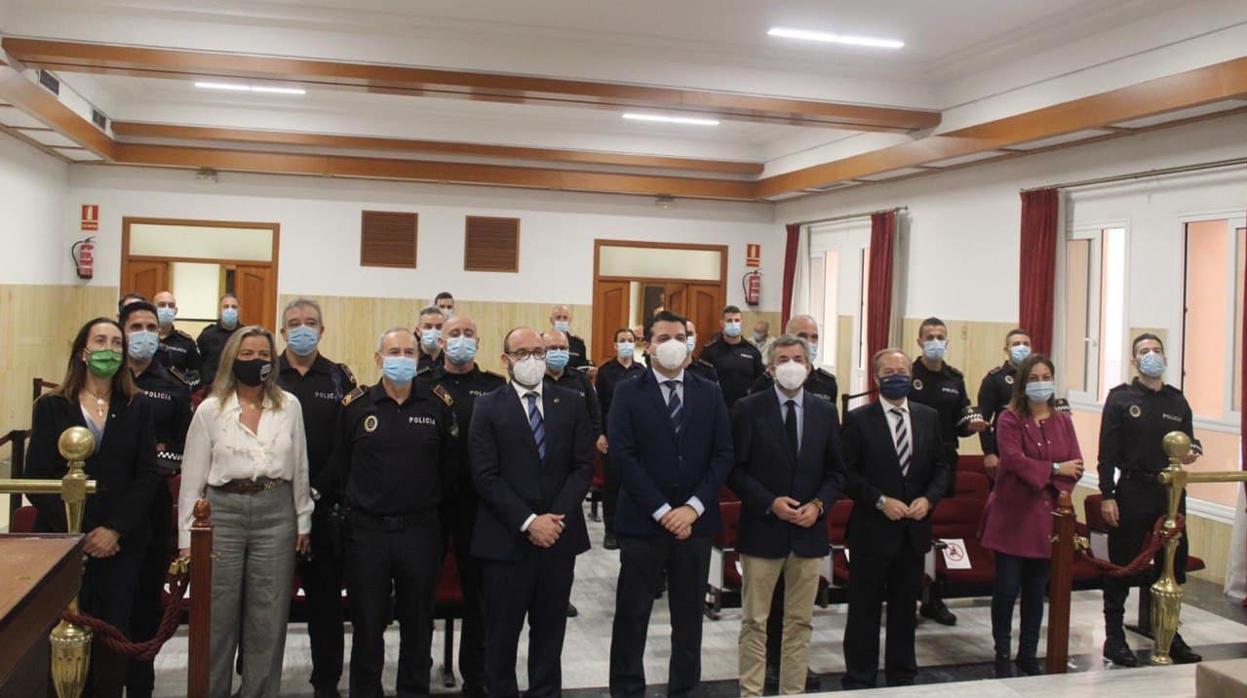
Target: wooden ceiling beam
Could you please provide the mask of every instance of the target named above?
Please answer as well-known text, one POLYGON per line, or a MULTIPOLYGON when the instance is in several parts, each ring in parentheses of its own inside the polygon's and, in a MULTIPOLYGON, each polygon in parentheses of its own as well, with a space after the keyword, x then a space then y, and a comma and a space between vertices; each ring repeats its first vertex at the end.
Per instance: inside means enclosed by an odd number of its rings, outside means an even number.
POLYGON ((725 119, 869 131, 905 132, 935 127, 941 119, 937 111, 840 103, 715 91, 574 80, 520 75, 315 60, 29 39, 9 37, 2 40, 3 50, 27 65, 67 71, 184 79, 230 78, 271 81, 323 89, 339 89, 500 102, 610 109, 635 108, 716 116, 725 119))

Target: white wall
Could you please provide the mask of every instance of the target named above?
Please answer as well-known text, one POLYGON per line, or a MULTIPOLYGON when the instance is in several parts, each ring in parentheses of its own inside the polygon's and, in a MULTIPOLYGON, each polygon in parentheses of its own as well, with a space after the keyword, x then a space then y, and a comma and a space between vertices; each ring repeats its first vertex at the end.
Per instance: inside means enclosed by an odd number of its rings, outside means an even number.
POLYGON ((65 213, 68 178, 68 165, 14 138, 0 133, 0 241, 3 245, 3 252, 0 256, 0 284, 53 284, 62 282, 62 267, 68 264, 70 244, 88 233, 76 233, 80 211, 74 210, 73 229, 65 227, 71 223, 65 213))
MULTIPOLYGON (((744 305, 739 280, 745 273, 745 245, 761 243, 763 270, 768 276, 759 310, 779 311, 784 237, 782 227, 772 222, 772 205, 680 200, 669 210, 657 209, 652 198, 322 178, 221 173, 219 184, 197 183, 192 172, 136 168, 80 166, 71 170, 71 203, 97 203, 101 208, 96 284, 119 285, 122 216, 276 222, 281 225, 279 291, 283 293, 385 297, 430 297, 444 289, 463 299, 588 304, 592 299, 594 238, 728 244, 728 301, 744 305), (415 271, 359 267, 360 216, 363 209, 412 211, 419 214, 418 267, 415 271), (463 272, 464 215, 520 217, 520 274, 463 272)), ((66 261, 64 273, 73 273, 66 261)))

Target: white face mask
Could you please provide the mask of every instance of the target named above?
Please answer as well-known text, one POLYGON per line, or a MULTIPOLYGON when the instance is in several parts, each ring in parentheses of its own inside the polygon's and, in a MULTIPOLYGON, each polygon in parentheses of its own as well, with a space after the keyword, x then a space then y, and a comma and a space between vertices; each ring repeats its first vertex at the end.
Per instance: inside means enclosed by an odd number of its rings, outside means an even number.
POLYGON ((656 358, 660 366, 669 371, 676 371, 682 367, 688 355, 688 348, 686 342, 673 338, 658 345, 655 352, 656 358))
POLYGON ((775 379, 783 389, 791 391, 796 390, 802 386, 808 375, 808 369, 806 365, 793 361, 789 361, 776 366, 774 370, 775 379))
POLYGON ((546 365, 545 360, 531 356, 521 361, 512 364, 511 371, 513 379, 525 387, 535 387, 541 382, 546 372, 546 365))

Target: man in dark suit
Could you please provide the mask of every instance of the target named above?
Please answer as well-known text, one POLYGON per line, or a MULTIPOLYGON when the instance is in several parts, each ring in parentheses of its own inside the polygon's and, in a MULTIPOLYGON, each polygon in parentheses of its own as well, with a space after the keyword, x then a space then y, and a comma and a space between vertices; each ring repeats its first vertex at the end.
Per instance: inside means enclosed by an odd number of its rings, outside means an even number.
POLYGON ((486 619, 486 690, 490 696, 518 696, 516 665, 518 641, 527 616, 529 627, 528 696, 558 696, 561 692, 561 656, 576 556, 590 549, 581 503, 589 488, 593 473, 593 434, 584 400, 578 393, 544 382, 546 353, 540 334, 524 326, 511 331, 504 341, 504 360, 512 382, 476 399, 469 436, 472 478, 481 501, 473 534, 471 553, 482 560, 486 619))
POLYGON ((718 386, 683 370, 688 353, 685 319, 664 310, 653 317, 646 332, 653 369, 618 386, 612 400, 609 428, 612 454, 616 457, 622 486, 615 518, 621 563, 611 641, 610 690, 612 696, 643 696, 645 691, 644 653, 655 592, 666 574, 672 628, 668 696, 683 696, 695 691, 700 681, 700 658, 704 596, 709 566, 711 537, 720 527, 718 492, 734 465, 727 409, 718 386))
POLYGON ((952 466, 941 436, 938 411, 907 399, 911 385, 909 360, 900 349, 890 348, 875 353, 872 364, 881 399, 847 413, 842 439, 847 475, 846 492, 855 502, 848 526, 848 542, 850 554, 849 611, 844 640, 846 671, 842 682, 845 689, 874 687, 877 679, 881 606, 886 599, 888 608, 885 670, 888 686, 912 684, 917 672, 914 644, 915 614, 923 573, 923 557, 931 546, 930 512, 947 489, 952 466))
POLYGON ((806 391, 804 387, 811 370, 810 348, 805 340, 786 334, 768 346, 768 366, 776 385, 738 400, 732 415, 736 462, 729 484, 742 500, 739 546, 743 569, 742 614, 739 647, 740 685, 742 696, 759 696, 763 693, 766 661, 767 630, 774 590, 782 576, 786 589, 783 615, 779 684, 781 694, 805 692, 813 605, 818 588, 821 561, 828 553, 828 535, 824 517, 825 508, 840 496, 846 475, 839 440, 839 423, 834 403, 806 391))

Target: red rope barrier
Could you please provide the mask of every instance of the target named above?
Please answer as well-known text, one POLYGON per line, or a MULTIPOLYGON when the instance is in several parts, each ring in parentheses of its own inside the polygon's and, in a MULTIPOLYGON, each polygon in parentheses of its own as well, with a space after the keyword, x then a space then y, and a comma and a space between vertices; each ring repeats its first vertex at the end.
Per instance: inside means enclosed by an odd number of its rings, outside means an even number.
POLYGON ((166 642, 174 635, 179 625, 181 614, 181 601, 184 597, 189 586, 190 578, 187 565, 179 565, 177 573, 171 571, 166 579, 170 589, 161 623, 155 636, 149 640, 137 643, 131 641, 113 625, 87 614, 64 611, 61 617, 67 622, 92 629, 98 638, 112 651, 138 661, 152 661, 166 642))
POLYGON ((1167 517, 1163 515, 1158 518, 1145 544, 1138 555, 1128 564, 1124 566, 1119 566, 1109 561, 1103 560, 1094 556, 1088 547, 1076 547, 1075 552, 1080 555, 1107 576, 1118 578, 1135 576, 1151 566, 1153 559, 1168 538, 1180 536, 1185 526, 1184 515, 1179 513, 1176 518, 1176 525, 1172 532, 1165 530, 1164 525, 1167 517))

